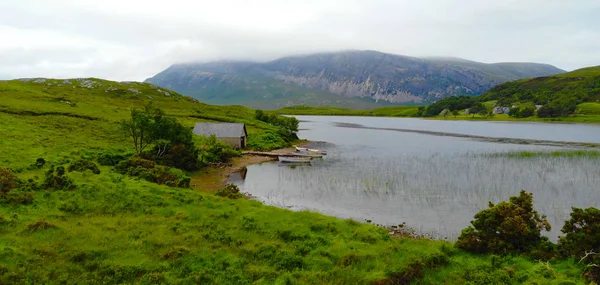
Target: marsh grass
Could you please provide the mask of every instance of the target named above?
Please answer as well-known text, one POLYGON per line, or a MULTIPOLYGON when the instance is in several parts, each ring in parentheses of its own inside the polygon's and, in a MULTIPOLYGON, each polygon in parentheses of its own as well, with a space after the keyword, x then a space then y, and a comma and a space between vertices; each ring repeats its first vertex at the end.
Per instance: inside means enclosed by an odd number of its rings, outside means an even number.
POLYGON ((499 153, 483 154, 484 156, 493 157, 498 157, 521 158, 534 158, 538 157, 555 158, 561 157, 572 158, 600 158, 600 151, 590 150, 567 150, 563 151, 548 151, 532 152, 528 151, 516 152, 507 152, 499 153))

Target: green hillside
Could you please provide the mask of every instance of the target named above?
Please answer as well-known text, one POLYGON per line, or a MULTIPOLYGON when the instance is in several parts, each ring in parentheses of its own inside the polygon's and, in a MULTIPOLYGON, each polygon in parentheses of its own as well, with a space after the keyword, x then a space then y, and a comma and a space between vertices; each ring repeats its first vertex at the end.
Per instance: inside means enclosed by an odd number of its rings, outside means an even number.
POLYGON ((423 111, 423 116, 435 116, 439 114, 445 109, 461 111, 475 106, 479 103, 493 102, 493 106, 484 106, 483 110, 477 105, 477 113, 485 114, 495 107, 506 107, 511 108, 510 116, 518 118, 523 118, 535 116, 541 118, 572 117, 578 117, 577 121, 586 121, 587 116, 591 120, 600 114, 600 66, 581 69, 563 74, 519 80, 498 85, 479 97, 450 97, 432 104, 423 111))
MULTIPOLYGON (((424 284, 584 284, 583 266, 575 260, 534 261, 530 257, 474 255, 463 252, 447 242, 391 236, 388 230, 372 225, 306 212, 296 212, 264 205, 256 200, 222 198, 206 190, 200 179, 198 185, 176 187, 167 183, 149 182, 147 169, 166 170, 158 173, 166 177, 183 175, 199 176, 205 169, 190 172, 158 165, 148 159, 153 154, 143 153, 128 159, 124 158, 133 152, 131 140, 120 128, 118 122, 131 116, 130 108, 143 108, 150 101, 168 117, 189 126, 200 120, 243 122, 249 126, 250 138, 271 139, 279 133, 278 127, 254 119, 254 110, 237 106, 210 106, 168 90, 142 83, 122 83, 92 79, 53 80, 52 79, 0 81, 0 261, 0 284, 407 284, 413 282, 424 284), (120 167, 135 163, 124 175, 120 167), (112 166, 113 158, 122 160, 112 166)), ((193 143, 205 152, 224 151, 222 145, 213 150, 207 142, 195 138, 193 143)))

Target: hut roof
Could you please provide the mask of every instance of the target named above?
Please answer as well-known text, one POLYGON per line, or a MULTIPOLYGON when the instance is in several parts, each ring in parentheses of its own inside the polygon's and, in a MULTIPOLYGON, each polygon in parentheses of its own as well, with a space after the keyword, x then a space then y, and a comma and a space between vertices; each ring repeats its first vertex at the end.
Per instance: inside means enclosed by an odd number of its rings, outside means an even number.
POLYGON ((198 122, 193 129, 193 133, 197 135, 208 136, 214 135, 217 137, 238 137, 247 136, 245 124, 241 123, 210 123, 198 122))

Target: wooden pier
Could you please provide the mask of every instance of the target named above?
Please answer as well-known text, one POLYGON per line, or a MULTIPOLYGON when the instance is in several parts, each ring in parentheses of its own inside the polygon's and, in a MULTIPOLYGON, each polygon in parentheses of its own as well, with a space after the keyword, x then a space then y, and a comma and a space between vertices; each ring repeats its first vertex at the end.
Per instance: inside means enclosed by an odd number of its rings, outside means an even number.
POLYGON ((292 152, 288 153, 282 153, 268 152, 248 151, 243 151, 242 154, 245 155, 252 155, 261 156, 272 157, 276 158, 280 156, 289 157, 297 157, 299 156, 304 157, 320 158, 324 157, 321 155, 317 155, 297 153, 292 152))

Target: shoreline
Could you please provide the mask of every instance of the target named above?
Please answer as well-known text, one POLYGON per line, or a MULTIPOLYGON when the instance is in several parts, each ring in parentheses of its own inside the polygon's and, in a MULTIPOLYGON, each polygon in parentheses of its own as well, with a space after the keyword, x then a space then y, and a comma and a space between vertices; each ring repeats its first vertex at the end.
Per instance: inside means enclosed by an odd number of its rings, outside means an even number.
MULTIPOLYGON (((250 155, 246 154, 232 159, 232 161, 226 164, 210 166, 205 169, 192 173, 192 178, 190 184, 194 190, 205 192, 215 192, 227 185, 228 180, 232 174, 241 171, 242 169, 251 165, 265 163, 263 162, 277 161, 277 157, 271 157, 255 155, 250 155)), ((269 152, 281 154, 284 154, 296 151, 294 147, 286 147, 288 148, 283 148, 271 150, 269 152)), ((300 141, 295 143, 296 146, 305 147, 314 142, 308 141, 300 141)))

